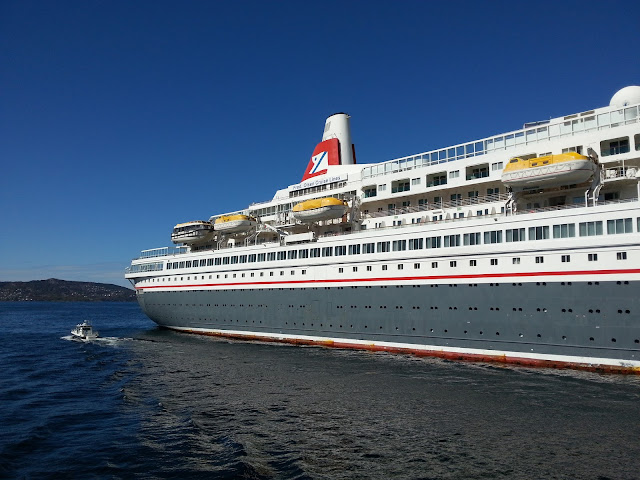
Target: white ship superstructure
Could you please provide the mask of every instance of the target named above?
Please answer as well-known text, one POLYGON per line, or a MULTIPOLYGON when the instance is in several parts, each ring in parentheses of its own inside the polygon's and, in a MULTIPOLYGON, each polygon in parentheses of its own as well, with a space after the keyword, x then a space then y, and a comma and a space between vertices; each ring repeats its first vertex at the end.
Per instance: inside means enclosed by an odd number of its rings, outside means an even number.
POLYGON ((457 359, 640 372, 640 87, 628 87, 615 94, 609 106, 540 122, 533 122, 516 131, 376 164, 357 164, 350 133, 349 116, 342 113, 328 117, 321 142, 316 146, 300 183, 278 190, 273 199, 238 211, 213 214, 209 220, 177 225, 173 239, 189 235, 183 246, 145 250, 125 272, 136 288, 139 303, 147 315, 161 326, 187 332, 250 339, 413 353, 457 359))

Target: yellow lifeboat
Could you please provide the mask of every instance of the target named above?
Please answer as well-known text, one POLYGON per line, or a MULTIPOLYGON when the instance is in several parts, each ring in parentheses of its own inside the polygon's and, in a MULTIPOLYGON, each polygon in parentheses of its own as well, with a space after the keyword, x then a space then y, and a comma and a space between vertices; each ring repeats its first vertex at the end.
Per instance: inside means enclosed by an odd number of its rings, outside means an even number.
POLYGON ((236 215, 219 216, 215 221, 214 226, 215 231, 226 233, 237 233, 249 230, 257 224, 255 218, 245 215, 238 214, 236 215))
POLYGON ((202 243, 213 239, 214 227, 210 222, 198 220, 189 222, 177 224, 172 231, 171 238, 172 242, 178 244, 189 244, 202 243))
POLYGON ((313 222, 343 217, 349 207, 346 201, 332 197, 325 198, 307 200, 297 204, 293 208, 293 216, 302 222, 313 222))
POLYGON ((592 158, 573 152, 568 152, 557 155, 549 155, 530 159, 512 158, 503 170, 501 180, 505 185, 513 187, 547 187, 582 183, 590 179, 598 167, 592 158))

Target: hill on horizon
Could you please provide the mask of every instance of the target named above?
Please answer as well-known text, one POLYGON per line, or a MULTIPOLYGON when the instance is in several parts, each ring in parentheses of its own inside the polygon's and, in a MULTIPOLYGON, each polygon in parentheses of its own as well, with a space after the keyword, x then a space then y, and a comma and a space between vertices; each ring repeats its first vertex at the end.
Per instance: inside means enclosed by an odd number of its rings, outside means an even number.
POLYGON ((135 292, 128 288, 116 285, 91 282, 69 281, 52 278, 45 280, 37 280, 22 282, 0 282, 0 301, 82 301, 87 302, 110 301, 116 302, 127 301, 135 301, 135 292))

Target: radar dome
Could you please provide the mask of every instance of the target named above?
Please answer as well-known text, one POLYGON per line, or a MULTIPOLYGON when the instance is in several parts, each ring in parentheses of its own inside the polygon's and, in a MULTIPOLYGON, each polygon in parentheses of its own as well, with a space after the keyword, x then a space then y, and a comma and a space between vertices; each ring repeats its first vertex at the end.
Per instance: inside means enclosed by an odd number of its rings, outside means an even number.
POLYGON ((629 105, 636 104, 640 103, 640 86, 628 86, 623 88, 614 94, 610 102, 610 106, 615 107, 623 107, 629 105))

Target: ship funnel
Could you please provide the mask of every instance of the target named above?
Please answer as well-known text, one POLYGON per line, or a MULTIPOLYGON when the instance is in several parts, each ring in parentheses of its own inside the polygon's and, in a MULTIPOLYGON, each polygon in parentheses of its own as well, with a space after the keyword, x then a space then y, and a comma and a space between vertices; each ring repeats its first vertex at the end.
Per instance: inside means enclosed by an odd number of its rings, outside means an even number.
POLYGON ((352 165, 356 163, 354 146, 351 142, 349 115, 342 113, 337 113, 327 118, 325 125, 322 141, 316 145, 302 179, 304 181, 310 178, 327 174, 331 166, 346 165, 352 165))
POLYGON ((327 118, 322 139, 323 141, 334 138, 338 139, 340 147, 340 165, 350 165, 355 164, 355 159, 353 146, 351 138, 350 125, 350 116, 345 113, 336 113, 327 118))

